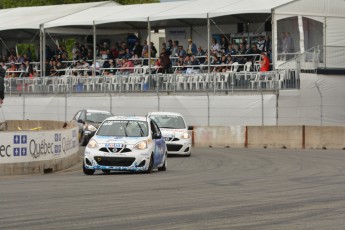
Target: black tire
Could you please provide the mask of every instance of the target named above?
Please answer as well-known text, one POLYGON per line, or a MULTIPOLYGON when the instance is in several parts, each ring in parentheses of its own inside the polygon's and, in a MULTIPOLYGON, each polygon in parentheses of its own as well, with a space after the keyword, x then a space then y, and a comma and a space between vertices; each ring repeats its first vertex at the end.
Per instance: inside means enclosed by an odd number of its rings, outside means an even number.
POLYGON ((81 134, 80 141, 79 139, 80 146, 86 146, 88 142, 88 141, 83 132, 81 134))
POLYGON ((110 171, 112 170, 108 169, 102 169, 102 172, 105 174, 110 174, 110 171))
POLYGON ((88 175, 92 175, 96 172, 95 171, 94 169, 89 169, 85 168, 85 164, 83 161, 83 170, 84 174, 88 175))
POLYGON ((154 161, 153 154, 151 154, 151 156, 148 169, 144 172, 148 174, 151 173, 152 173, 153 169, 154 161))
POLYGON ((158 171, 166 171, 167 169, 167 154, 166 152, 165 157, 164 163, 160 168, 159 166, 158 171))

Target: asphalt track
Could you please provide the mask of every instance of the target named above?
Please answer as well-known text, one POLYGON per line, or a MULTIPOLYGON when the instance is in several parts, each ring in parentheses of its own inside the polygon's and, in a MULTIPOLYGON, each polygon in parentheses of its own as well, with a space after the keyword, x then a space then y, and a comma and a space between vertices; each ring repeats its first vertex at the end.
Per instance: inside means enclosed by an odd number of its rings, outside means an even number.
POLYGON ((0 229, 161 229, 304 229, 345 229, 345 151, 317 150, 231 149, 209 148, 211 149, 194 148, 191 157, 168 157, 168 171, 149 174, 115 173, 108 175, 100 173, 89 177, 82 173, 80 164, 62 172, 42 175, 12 176, 0 177, 0 229))

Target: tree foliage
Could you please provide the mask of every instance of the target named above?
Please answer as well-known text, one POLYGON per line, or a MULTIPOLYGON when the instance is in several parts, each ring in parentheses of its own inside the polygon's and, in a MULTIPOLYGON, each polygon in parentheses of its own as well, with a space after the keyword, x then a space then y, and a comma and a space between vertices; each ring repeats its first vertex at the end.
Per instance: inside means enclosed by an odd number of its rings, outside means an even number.
MULTIPOLYGON (((22 7, 33 6, 54 5, 65 4, 80 3, 97 2, 104 1, 106 0, 19 0, 21 1, 15 0, 0 0, 0 8, 7 8, 22 7)), ((155 2, 159 2, 159 0, 118 0, 114 1, 124 5, 131 4, 151 3, 155 2)))

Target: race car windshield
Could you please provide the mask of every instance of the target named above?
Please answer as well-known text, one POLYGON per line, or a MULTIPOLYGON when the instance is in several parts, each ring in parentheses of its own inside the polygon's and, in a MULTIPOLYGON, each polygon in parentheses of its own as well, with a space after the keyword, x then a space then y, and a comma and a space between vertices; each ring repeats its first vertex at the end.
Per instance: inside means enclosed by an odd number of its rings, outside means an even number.
POLYGON ((100 123, 104 121, 107 118, 111 116, 111 114, 109 113, 87 113, 86 116, 86 120, 90 122, 96 123, 100 123))
POLYGON ((154 120, 160 128, 177 129, 185 129, 186 127, 185 123, 182 117, 180 116, 165 115, 161 115, 157 116, 158 115, 154 115, 149 117, 154 120))
POLYGON ((127 137, 144 137, 148 136, 148 125, 146 121, 121 120, 108 120, 103 123, 99 128, 96 135, 101 136, 108 136, 127 137))

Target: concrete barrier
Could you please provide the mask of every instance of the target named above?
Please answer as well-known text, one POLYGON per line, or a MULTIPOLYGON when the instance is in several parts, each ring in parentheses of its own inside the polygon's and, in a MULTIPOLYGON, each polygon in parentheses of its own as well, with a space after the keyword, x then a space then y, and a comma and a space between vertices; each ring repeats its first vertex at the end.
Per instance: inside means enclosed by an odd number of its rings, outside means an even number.
POLYGON ((13 120, 9 121, 6 121, 5 130, 0 132, 0 175, 16 175, 40 173, 49 173, 69 168, 80 161, 79 152, 78 131, 78 127, 58 121, 37 121, 32 120, 28 121, 20 121, 13 120))
POLYGON ((245 139, 245 127, 241 126, 217 126, 213 127, 193 127, 193 145, 196 147, 244 147, 245 139))
POLYGON ((198 147, 237 147, 260 148, 275 148, 306 149, 332 149, 345 150, 345 126, 249 126, 245 127, 239 126, 214 127, 210 126, 206 127, 199 127, 197 126, 193 128, 193 146, 198 147))
POLYGON ((345 147, 345 127, 323 126, 306 126, 305 129, 305 148, 310 149, 344 149, 345 147))
POLYGON ((298 149, 303 147, 303 133, 302 126, 247 126, 247 147, 250 148, 291 148, 298 149))

